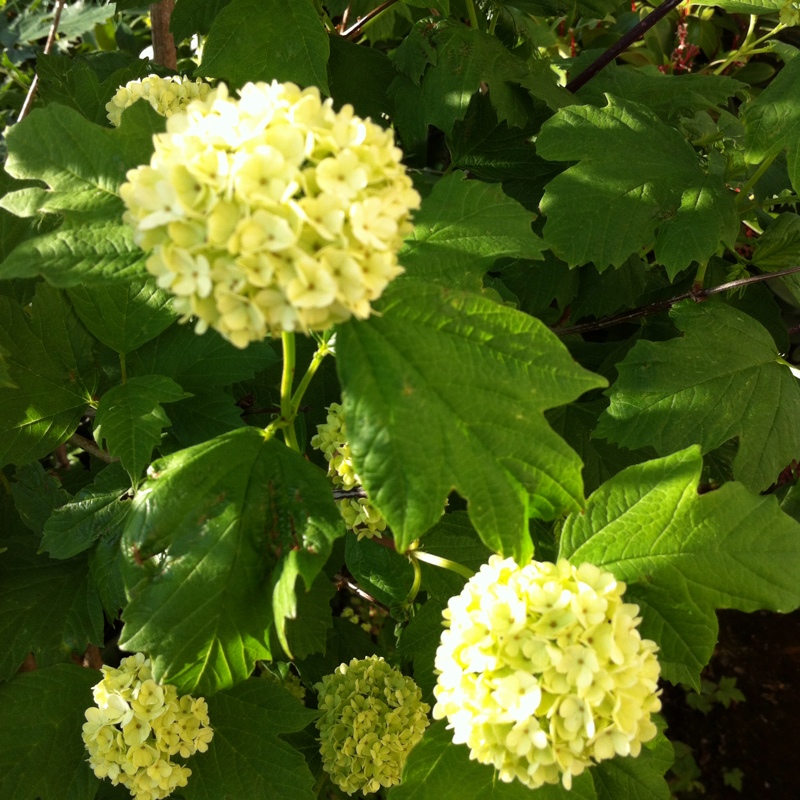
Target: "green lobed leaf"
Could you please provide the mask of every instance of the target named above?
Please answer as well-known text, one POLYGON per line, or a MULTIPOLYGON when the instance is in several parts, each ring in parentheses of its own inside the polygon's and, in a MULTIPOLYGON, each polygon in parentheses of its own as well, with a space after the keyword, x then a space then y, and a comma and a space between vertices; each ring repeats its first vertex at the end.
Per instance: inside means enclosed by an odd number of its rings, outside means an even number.
POLYGON ((444 23, 428 38, 436 53, 436 59, 428 68, 421 82, 420 110, 426 124, 433 124, 446 134, 451 134, 456 121, 464 119, 472 97, 484 82, 489 88, 490 99, 500 121, 507 121, 510 126, 523 127, 527 122, 527 108, 511 83, 519 83, 529 78, 530 72, 523 61, 508 51, 495 37, 459 24, 444 23))
POLYGON ((8 683, 0 684, 0 706, 3 710, 3 724, 0 728, 0 795, 5 800, 93 800, 99 784, 87 763, 87 754, 80 736, 85 711, 92 703, 91 687, 100 679, 100 673, 70 664, 60 664, 17 675, 8 683))
POLYGON ((660 72, 655 66, 643 69, 628 65, 619 66, 610 64, 578 91, 577 95, 581 102, 604 105, 606 94, 647 106, 665 122, 676 121, 681 117, 690 117, 697 112, 726 104, 728 99, 745 88, 745 84, 726 76, 695 74, 667 75, 660 72))
POLYGON ((559 166, 546 161, 537 155, 529 130, 508 127, 506 123, 498 123, 496 115, 487 96, 479 94, 473 96, 464 121, 455 124, 451 136, 447 137, 447 145, 454 165, 482 181, 502 183, 504 193, 517 201, 530 211, 537 212, 545 184, 560 171, 559 166))
POLYGON ((68 56, 60 53, 41 55, 37 58, 36 69, 39 80, 36 98, 45 105, 53 103, 70 106, 91 122, 102 125, 108 124, 106 105, 119 87, 130 81, 143 78, 154 71, 152 62, 121 51, 111 51, 68 56))
POLYGON ((398 646, 399 653, 405 657, 413 659, 414 680, 423 692, 423 700, 432 706, 435 701, 433 691, 437 681, 435 669, 435 655, 440 643, 443 626, 442 612, 445 605, 440 599, 430 599, 417 610, 407 626, 403 629, 398 646))
POLYGON ((382 119, 391 112, 391 104, 388 99, 388 88, 396 74, 391 62, 387 56, 379 50, 354 44, 339 36, 331 36, 329 40, 331 49, 328 65, 330 76, 330 90, 337 109, 347 103, 352 105, 356 114, 364 118, 368 117, 378 124, 385 124, 382 119))
POLYGON ((208 33, 218 13, 229 4, 231 0, 177 0, 170 19, 170 29, 174 36, 177 44, 196 33, 204 35, 208 33))
POLYGON ((94 423, 94 432, 98 443, 105 442, 111 456, 118 457, 135 484, 151 459, 153 449, 160 443, 162 430, 171 424, 161 404, 176 402, 188 396, 175 381, 159 374, 132 378, 104 393, 98 405, 94 423))
POLYGON ((730 13, 740 14, 757 15, 775 14, 779 13, 786 4, 786 0, 698 0, 697 5, 702 6, 716 6, 730 13))
POLYGON ((800 62, 792 58, 757 98, 744 107, 741 117, 746 129, 745 154, 747 162, 756 165, 786 148, 787 154, 787 166, 792 185, 796 192, 800 192, 800 108, 797 103, 797 87, 800 80, 800 62))
POLYGON ((6 361, 10 378, 15 388, 0 388, 0 466, 11 463, 24 464, 43 457, 71 436, 92 399, 96 384, 96 374, 93 362, 93 342, 61 294, 45 285, 38 285, 29 316, 12 297, 0 293, 0 344, 8 353, 6 361))
POLYGON ((241 407, 235 404, 233 397, 222 390, 199 393, 172 406, 170 410, 170 419, 172 423, 172 433, 183 448, 191 446, 244 426, 241 407))
POLYGON ((448 494, 454 488, 467 499, 470 518, 483 541, 492 550, 526 561, 532 553, 526 522, 530 515, 552 518, 566 509, 577 509, 582 501, 579 458, 547 425, 541 412, 570 401, 605 382, 577 365, 554 335, 538 320, 478 296, 406 279, 396 284, 379 306, 380 313, 365 321, 341 326, 337 335, 337 367, 343 387, 345 411, 354 459, 369 495, 387 518, 401 551, 438 521, 448 494))
POLYGON ((31 535, 0 539, 7 550, 0 558, 0 680, 9 680, 30 651, 34 653, 39 668, 67 660, 73 652, 83 653, 89 643, 101 644, 103 640, 103 615, 99 598, 89 579, 87 559, 81 556, 65 561, 56 561, 37 553, 38 538, 31 535))
POLYGON ((671 279, 694 261, 705 262, 723 242, 732 246, 739 228, 732 195, 718 176, 705 174, 694 151, 677 130, 666 125, 647 107, 607 95, 607 107, 577 106, 562 109, 542 126, 537 142, 538 155, 552 161, 578 161, 547 184, 541 207, 547 218, 543 235, 556 254, 572 266, 593 262, 601 272, 609 265, 620 266, 630 255, 655 242, 655 256, 666 267, 671 279))
POLYGON ((608 392, 612 403, 601 418, 595 434, 631 449, 649 444, 662 456, 698 442, 707 453, 737 435, 740 443, 734 463, 734 477, 756 492, 769 487, 800 450, 800 431, 795 423, 800 415, 800 388, 789 367, 779 361, 779 353, 769 332, 748 315, 721 302, 699 304, 687 300, 674 306, 669 314, 684 336, 664 342, 639 341, 617 367, 620 376, 608 392))
POLYGON ((571 791, 567 791, 560 785, 545 785, 533 791, 519 782, 504 783, 500 781, 494 768, 490 765, 479 764, 469 758, 469 749, 464 745, 453 745, 451 732, 447 730, 445 720, 432 723, 423 738, 410 754, 404 768, 400 785, 391 789, 388 794, 389 800, 440 800, 444 798, 457 797, 461 800, 529 800, 533 795, 538 800, 599 800, 594 789, 590 769, 574 780, 571 791))
MULTIPOLYGON (((344 531, 323 472, 257 428, 243 428, 154 462, 150 477, 136 495, 121 546, 127 563, 126 583, 130 601, 123 613, 122 647, 151 653, 157 678, 176 684, 182 691, 212 693, 248 678, 257 659, 270 659, 269 632, 273 624, 273 603, 268 586, 289 575, 292 594, 297 575, 310 587, 330 552, 332 541, 344 531)), ((282 616, 289 602, 286 598, 274 616, 282 616)))
POLYGON ((86 327, 97 339, 117 352, 123 354, 133 351, 157 336, 174 322, 177 316, 171 307, 171 294, 157 287, 153 278, 142 281, 135 281, 128 284, 113 284, 88 288, 84 283, 73 286, 68 293, 74 309, 86 327))
POLYGON ((7 132, 8 158, 4 169, 15 178, 37 179, 47 184, 51 194, 60 199, 58 208, 84 211, 90 208, 96 212, 109 214, 123 209, 117 190, 124 181, 127 170, 149 161, 152 150, 152 134, 163 127, 163 120, 148 105, 140 103, 125 113, 128 124, 124 128, 110 129, 90 123, 74 109, 54 103, 43 109, 36 110, 7 132))
POLYGON ((537 16, 559 16, 566 12, 572 13, 576 11, 591 18, 603 19, 607 14, 615 10, 619 6, 612 0, 497 0, 498 5, 512 7, 537 16))
POLYGON ((62 288, 109 283, 127 284, 131 281, 143 281, 147 276, 145 265, 147 255, 134 243, 132 229, 118 221, 101 220, 96 222, 68 223, 51 232, 29 238, 17 246, 0 265, 0 279, 30 278, 42 275, 51 285, 62 288))
POLYGON ((648 630, 659 644, 672 676, 688 671, 695 683, 699 678, 698 662, 711 652, 716 641, 714 625, 708 622, 715 608, 734 608, 745 611, 768 609, 787 612, 800 606, 800 524, 782 512, 773 496, 758 497, 734 481, 704 495, 697 492, 703 464, 699 448, 693 447, 670 456, 629 467, 609 480, 590 496, 584 513, 569 515, 562 530, 559 555, 579 564, 587 561, 614 573, 619 578, 635 585, 635 597, 657 610, 660 619, 648 620, 648 630))
POLYGON ((685 580, 678 572, 671 570, 644 583, 631 585, 625 593, 626 602, 634 602, 639 605, 643 620, 639 629, 642 636, 662 643, 658 658, 661 668, 661 677, 676 685, 681 684, 691 685, 698 693, 701 687, 700 674, 711 658, 718 638, 718 623, 715 610, 706 604, 695 601, 685 580))
POLYGON ((221 77, 239 86, 248 81, 289 81, 305 86, 318 86, 324 94, 329 94, 327 67, 330 49, 328 36, 312 0, 294 0, 290 4, 279 0, 233 0, 217 13, 205 43, 202 62, 196 74, 203 76, 221 77))
POLYGON ((532 214, 506 195, 499 186, 466 179, 465 173, 455 173, 438 181, 415 215, 413 232, 406 238, 398 259, 411 277, 452 287, 480 290, 482 276, 499 257, 514 257, 532 259, 540 258, 545 243, 531 230, 532 214))
POLYGON ((414 574, 409 560, 395 551, 367 538, 359 540, 355 534, 349 534, 345 541, 345 562, 350 573, 358 586, 387 606, 404 602, 408 597, 414 581, 414 574))
POLYGON ((298 592, 295 617, 287 620, 285 628, 285 636, 289 651, 295 659, 302 659, 314 653, 325 652, 327 635, 333 629, 331 602, 336 593, 336 587, 324 573, 319 573, 308 590, 298 592))
POLYGON ((181 792, 186 800, 225 800, 245 797, 249 800, 313 800, 316 796, 312 790, 314 780, 301 754, 279 736, 300 731, 316 718, 317 712, 306 708, 282 688, 264 680, 250 680, 208 699, 210 725, 215 732, 207 753, 194 756, 190 762, 192 774, 187 786, 181 792))
POLYGON ((10 484, 10 490, 20 517, 28 528, 37 534, 41 534, 49 517, 56 510, 70 500, 70 495, 62 487, 58 477, 50 472, 46 472, 39 462, 33 462, 15 470, 14 482, 10 484))
POLYGON ((256 373, 272 365, 278 360, 268 342, 252 343, 245 349, 237 349, 214 331, 209 331, 199 337, 190 327, 184 325, 170 327, 157 337, 129 355, 126 360, 129 376, 169 375, 185 389, 194 393, 252 378, 256 373))
POLYGON ((131 481, 120 464, 115 462, 103 469, 92 482, 67 502, 56 509, 45 523, 40 551, 48 552, 52 558, 63 559, 69 558, 88 549, 100 538, 121 533, 123 525, 131 506, 129 493, 131 481))

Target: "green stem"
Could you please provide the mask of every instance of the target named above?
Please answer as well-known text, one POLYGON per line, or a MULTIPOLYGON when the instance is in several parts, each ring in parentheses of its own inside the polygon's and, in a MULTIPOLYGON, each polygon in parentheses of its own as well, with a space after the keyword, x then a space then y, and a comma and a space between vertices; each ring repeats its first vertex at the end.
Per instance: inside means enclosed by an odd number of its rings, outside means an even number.
POLYGON ((410 590, 403 604, 403 608, 409 608, 415 600, 421 586, 422 575, 418 560, 412 557, 411 556, 410 561, 414 571, 414 579, 410 590))
POLYGON ((295 333, 284 331, 282 335, 283 351, 283 366, 281 384, 281 398, 280 405, 282 428, 285 441, 290 448, 298 452, 300 451, 294 427, 294 416, 292 412, 292 390, 295 370, 296 352, 295 333))
POLYGON ((119 359, 121 374, 121 383, 127 383, 126 353, 119 353, 119 359))
POLYGON ((460 564, 449 559, 443 558, 421 550, 409 550, 407 554, 410 558, 419 560, 441 568, 447 569, 469 580, 475 573, 467 567, 460 564))
POLYGON ((466 5, 470 22, 470 26, 475 30, 480 30, 474 0, 466 0, 466 5))
POLYGON ((741 203, 743 199, 748 198, 753 188, 773 163, 780 151, 777 151, 766 158, 759 166, 739 193, 737 200, 737 204, 741 203))
POLYGON ((742 46, 732 53, 716 68, 712 74, 717 75, 721 74, 730 64, 738 60, 741 60, 754 54, 758 45, 771 38, 787 27, 784 24, 780 23, 764 35, 755 40, 751 41, 757 20, 757 16, 751 16, 749 29, 742 46))
POLYGON ((303 397, 310 383, 320 366, 325 357, 333 352, 330 345, 333 335, 321 342, 313 357, 311 362, 297 389, 292 396, 291 402, 292 420, 298 411, 303 397))
POLYGON ((709 262, 705 261, 699 264, 695 279, 693 283, 693 289, 697 290, 702 289, 704 282, 706 272, 708 263, 709 262))
POLYGON ((767 208, 776 205, 792 205, 800 202, 800 195, 791 195, 787 196, 774 198, 756 203, 751 203, 741 208, 739 212, 744 213, 757 208, 767 208))

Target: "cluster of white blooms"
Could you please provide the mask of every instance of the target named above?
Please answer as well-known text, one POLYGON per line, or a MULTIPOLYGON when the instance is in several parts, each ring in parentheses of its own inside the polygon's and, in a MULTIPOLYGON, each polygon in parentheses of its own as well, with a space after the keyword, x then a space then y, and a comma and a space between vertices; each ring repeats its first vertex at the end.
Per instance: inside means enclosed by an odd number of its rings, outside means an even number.
POLYGON ((421 202, 405 169, 392 132, 356 116, 348 104, 335 113, 330 99, 323 101, 315 86, 302 90, 292 83, 246 83, 235 100, 223 84, 168 119, 166 133, 154 136, 155 151, 149 165, 129 171, 120 193, 128 209, 124 217, 135 229, 134 240, 145 249, 154 249, 146 267, 174 296, 174 308, 186 318, 198 317, 197 333, 212 327, 238 347, 284 331, 325 329, 352 316, 363 320, 371 313, 370 302, 378 298, 390 280, 402 272, 395 255, 410 228, 409 213, 421 202))
MULTIPOLYGON (((336 403, 328 407, 326 423, 317 426, 317 433, 311 440, 311 445, 322 452, 328 462, 328 474, 336 487, 347 490, 360 486, 361 480, 355 471, 347 438, 342 406, 336 403)), ((371 538, 386 529, 386 521, 379 510, 366 498, 345 498, 339 501, 339 507, 348 529, 357 533, 359 539, 366 537, 371 538)))
POLYGON ((639 755, 641 744, 655 738, 657 731, 649 716, 661 708, 657 684, 660 672, 655 642, 640 638, 638 606, 621 600, 626 587, 611 574, 587 562, 576 568, 563 558, 556 564, 534 561, 520 568, 512 559, 493 556, 444 610, 445 626, 435 660, 438 677, 434 718, 447 717, 455 743, 469 745, 471 759, 494 766, 506 783, 515 779, 532 788, 561 780, 567 790, 586 767, 613 756, 639 755))
POLYGON ((82 736, 90 756, 89 763, 98 778, 109 778, 112 783, 125 785, 136 800, 161 800, 186 783, 192 770, 173 761, 172 756, 187 758, 197 752, 205 752, 213 736, 204 699, 186 695, 179 697, 175 686, 158 684, 153 680, 149 658, 140 653, 123 659, 119 668, 102 667, 103 680, 92 688, 96 706, 86 710, 82 736))
POLYGON ((181 76, 172 76, 163 78, 153 74, 143 79, 131 81, 119 88, 110 102, 106 104, 107 117, 114 126, 120 126, 122 112, 134 103, 141 99, 147 100, 155 111, 165 117, 169 117, 186 106, 193 99, 206 97, 211 89, 211 85, 199 79, 194 80, 181 76))
POLYGON ((403 765, 410 751, 419 741, 429 723, 427 715, 431 707, 421 700, 421 691, 414 681, 375 655, 362 660, 354 659, 340 665, 332 675, 325 676, 315 687, 318 692, 321 715, 316 724, 320 732, 320 750, 325 770, 342 790, 349 795, 361 790, 364 795, 377 792, 381 786, 388 787, 399 784, 403 765))

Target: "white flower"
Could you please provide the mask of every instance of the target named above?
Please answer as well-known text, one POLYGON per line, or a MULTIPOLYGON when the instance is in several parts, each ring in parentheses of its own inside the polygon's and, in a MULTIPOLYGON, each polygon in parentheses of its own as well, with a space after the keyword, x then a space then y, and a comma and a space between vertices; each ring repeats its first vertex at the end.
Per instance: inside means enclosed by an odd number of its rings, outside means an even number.
POLYGON ((364 320, 389 282, 401 273, 396 254, 410 229, 409 214, 421 201, 404 169, 392 132, 355 116, 350 105, 334 112, 331 100, 323 100, 316 88, 301 89, 290 83, 249 83, 240 90, 238 99, 230 97, 224 84, 190 98, 194 85, 172 80, 165 86, 147 78, 148 84, 124 86, 111 104, 116 108, 144 96, 168 117, 166 133, 154 136, 155 149, 150 165, 131 170, 119 192, 127 207, 124 219, 135 228, 134 241, 153 252, 146 266, 176 296, 175 307, 184 317, 197 316, 197 333, 213 327, 238 347, 285 330, 324 330, 353 316, 364 320), (178 258, 170 247, 187 252, 178 258))
POLYGON ((434 661, 438 676, 433 717, 448 719, 454 742, 468 744, 471 758, 495 767, 503 781, 518 780, 531 788, 560 781, 569 790, 573 778, 598 761, 617 756, 638 755, 642 743, 654 738, 657 730, 649 717, 660 709, 656 644, 638 635, 638 607, 621 601, 626 585, 590 563, 576 568, 563 559, 556 564, 533 561, 521 568, 512 560, 493 555, 457 597, 451 598, 444 613, 446 627, 434 661))

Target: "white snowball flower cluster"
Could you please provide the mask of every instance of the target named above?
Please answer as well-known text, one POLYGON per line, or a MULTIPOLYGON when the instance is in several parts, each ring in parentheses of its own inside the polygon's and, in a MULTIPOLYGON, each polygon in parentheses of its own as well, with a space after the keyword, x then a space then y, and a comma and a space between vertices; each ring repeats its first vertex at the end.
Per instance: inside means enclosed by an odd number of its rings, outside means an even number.
POLYGON ((166 133, 154 136, 155 151, 149 164, 130 171, 120 193, 128 209, 124 217, 135 229, 134 240, 145 249, 154 249, 146 268, 175 296, 174 308, 186 318, 198 317, 197 333, 212 327, 238 347, 284 331, 326 329, 353 316, 362 320, 371 314, 371 302, 379 297, 390 280, 402 272, 395 255, 410 228, 409 213, 421 201, 401 163, 402 151, 395 146, 392 132, 356 116, 348 104, 335 113, 331 100, 322 101, 318 89, 275 83, 246 83, 235 100, 223 84, 168 119, 166 133))
POLYGON ((151 75, 143 79, 131 81, 119 88, 109 103, 105 106, 109 120, 115 127, 120 125, 122 112, 134 103, 141 99, 147 100, 155 111, 165 117, 169 117, 186 106, 193 99, 206 97, 211 89, 211 85, 199 79, 194 80, 181 76, 160 77, 156 75, 151 75))
POLYGON ((638 606, 622 602, 626 586, 611 574, 587 562, 576 568, 563 558, 556 564, 533 561, 521 568, 511 559, 493 556, 444 610, 445 626, 434 664, 438 674, 434 719, 448 718, 454 742, 470 746, 470 758, 495 767, 503 781, 519 780, 530 788, 561 782, 571 789, 572 779, 594 763, 616 756, 639 755, 641 744, 655 738, 657 731, 650 717, 661 708, 657 684, 660 672, 655 642, 640 638, 638 606))
POLYGON ((427 715, 431 707, 421 700, 421 691, 411 678, 407 677, 376 655, 361 660, 355 659, 340 665, 332 675, 325 676, 315 687, 318 692, 321 715, 316 724, 320 734, 320 749, 324 769, 341 789, 349 795, 361 790, 364 795, 377 792, 381 786, 388 787, 399 784, 403 766, 410 751, 419 741, 429 723, 427 715))
MULTIPOLYGON (((328 407, 326 423, 317 426, 317 433, 311 440, 312 447, 321 451, 328 462, 328 474, 336 487, 348 490, 361 485, 361 480, 355 471, 347 438, 342 406, 334 402, 328 407)), ((380 511, 366 498, 345 498, 337 502, 348 529, 356 532, 359 538, 371 538, 386 529, 387 524, 380 511)))
POLYGON ((123 784, 136 800, 159 800, 166 797, 179 787, 186 786, 192 770, 172 760, 175 755, 185 759, 197 752, 205 752, 213 736, 204 699, 186 695, 179 697, 175 686, 158 684, 153 680, 149 658, 140 653, 123 659, 119 668, 102 667, 103 680, 92 688, 96 707, 86 709, 82 737, 90 756, 89 763, 98 779, 109 778, 114 785, 123 784))

